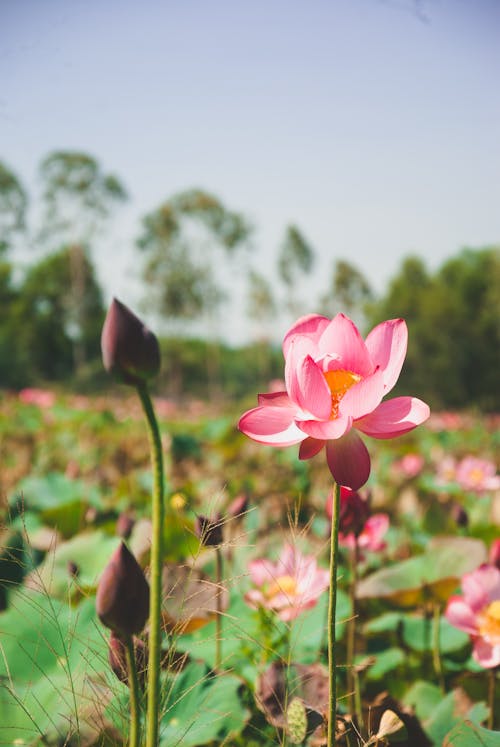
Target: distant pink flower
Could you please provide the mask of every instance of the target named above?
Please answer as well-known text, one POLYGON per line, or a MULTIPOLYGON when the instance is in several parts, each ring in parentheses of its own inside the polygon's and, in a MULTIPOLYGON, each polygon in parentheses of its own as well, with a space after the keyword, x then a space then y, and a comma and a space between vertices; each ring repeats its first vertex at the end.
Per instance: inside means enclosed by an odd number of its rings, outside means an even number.
POLYGON ((496 467, 494 463, 488 460, 479 458, 472 456, 466 456, 461 460, 456 469, 456 480, 464 490, 473 492, 480 493, 492 490, 496 490, 500 488, 500 476, 496 476, 496 467))
POLYGON ((25 404, 31 404, 43 409, 52 407, 55 403, 56 399, 56 395, 52 391, 36 388, 24 388, 18 393, 19 400, 25 404))
MULTIPOLYGON (((386 548, 387 544, 383 538, 388 530, 390 524, 388 515, 384 513, 376 513, 367 519, 361 532, 357 538, 357 542, 361 557, 363 559, 363 550, 371 552, 380 552, 386 548)), ((345 534, 339 533, 339 545, 351 548, 355 547, 356 538, 353 533, 345 534)))
POLYGON ((462 581, 463 596, 454 596, 449 599, 445 615, 449 623, 470 635, 473 643, 473 657, 482 666, 486 668, 492 668, 500 665, 500 570, 490 565, 484 564, 474 571, 463 576, 462 581))
POLYGON ((445 456, 439 463, 437 468, 436 481, 438 485, 446 485, 456 480, 456 473, 457 463, 454 457, 450 456, 445 456))
POLYGON ((408 453, 396 462, 395 461, 394 467, 407 478, 410 479, 417 476, 423 469, 425 461, 422 455, 415 453, 408 453))
POLYGON ((382 402, 383 398, 395 385, 402 367, 407 347, 407 327, 403 319, 388 320, 375 327, 364 341, 354 323, 341 313, 331 319, 317 315, 309 315, 298 320, 285 336, 283 344, 286 390, 259 395, 259 406, 245 413, 238 422, 240 430, 257 442, 278 447, 300 443, 299 459, 307 459, 317 454, 326 444, 326 459, 336 483, 356 489, 365 484, 370 472, 370 456, 357 431, 376 438, 388 439, 408 432, 429 418, 429 406, 420 400, 412 397, 398 397, 382 402))
POLYGON ((316 557, 309 555, 304 555, 297 549, 290 545, 286 545, 276 563, 266 559, 253 560, 249 565, 250 577, 256 588, 250 590, 245 596, 245 601, 252 607, 263 607, 274 611, 281 620, 288 621, 294 619, 302 612, 315 606, 319 597, 329 587, 329 571, 317 567, 316 557))

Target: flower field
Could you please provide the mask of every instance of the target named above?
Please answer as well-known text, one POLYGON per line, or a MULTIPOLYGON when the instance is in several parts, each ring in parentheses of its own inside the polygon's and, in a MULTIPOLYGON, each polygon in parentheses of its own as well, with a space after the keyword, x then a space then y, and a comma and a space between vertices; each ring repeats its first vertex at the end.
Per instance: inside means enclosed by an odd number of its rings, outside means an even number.
MULTIPOLYGON (((313 575, 328 568, 331 474, 323 460, 299 461, 293 451, 256 446, 235 429, 239 412, 214 412, 199 402, 180 407, 159 399, 156 403, 166 460, 165 594, 160 735, 164 745, 265 745, 295 743, 285 713, 290 702, 301 697, 311 710, 309 744, 321 744, 325 737, 313 714, 325 710, 327 597, 321 579, 307 603, 284 615, 270 600, 276 591, 293 603, 294 568, 278 567, 283 549, 314 562, 313 575), (222 533, 222 577, 216 584, 216 548, 200 541, 195 530, 197 515, 216 517, 222 533), (217 603, 221 604, 220 661, 215 670, 217 603)), ((499 745, 500 737, 485 729, 500 711, 500 686, 494 683, 499 660, 482 659, 485 643, 493 642, 498 657, 500 588, 493 567, 499 565, 500 495, 492 463, 499 446, 498 418, 434 413, 426 425, 394 441, 369 441, 373 473, 359 497, 369 504, 341 516, 336 635, 338 644, 338 712, 348 725, 355 692, 358 699, 357 731, 344 738, 345 744, 374 743, 384 709, 396 714, 400 744, 499 745), (470 599, 477 568, 490 560, 489 598, 473 605, 467 622, 460 598, 470 599)), ((0 632, 1 656, 0 744, 121 744, 127 735, 128 688, 115 676, 108 662, 108 635, 94 612, 98 579, 123 536, 142 567, 148 566, 151 480, 145 429, 136 397, 123 395, 88 398, 28 390, 1 398, 1 434, 3 511, 0 632)), ((391 741, 391 734, 379 737, 379 745, 391 741)))

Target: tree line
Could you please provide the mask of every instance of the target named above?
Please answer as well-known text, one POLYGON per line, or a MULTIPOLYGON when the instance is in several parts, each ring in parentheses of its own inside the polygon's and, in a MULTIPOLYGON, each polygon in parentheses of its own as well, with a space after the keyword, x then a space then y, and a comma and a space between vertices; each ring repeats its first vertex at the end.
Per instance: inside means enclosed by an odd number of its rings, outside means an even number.
MULTIPOLYGON (((296 225, 285 226, 274 269, 275 283, 253 261, 254 228, 243 213, 233 210, 206 190, 190 189, 173 195, 142 217, 135 241, 144 288, 144 308, 155 314, 163 331, 164 365, 158 391, 176 397, 192 395, 242 397, 258 383, 265 389, 269 379, 282 376, 281 351, 272 341, 277 318, 290 320, 312 310, 331 315, 342 309, 366 331, 381 320, 401 316, 407 320, 410 332, 410 348, 398 389, 424 398, 436 407, 500 409, 500 395, 497 384, 500 359, 500 247, 464 249, 432 273, 418 256, 405 258, 383 294, 376 295, 362 271, 344 258, 333 261, 328 289, 306 307, 300 293, 305 278, 314 270, 315 249, 296 225), (234 349, 217 341, 219 313, 231 303, 231 288, 224 281, 224 274, 245 279, 246 313, 254 322, 257 341, 234 349)), ((99 335, 104 315, 103 296, 94 264, 101 237, 128 196, 121 179, 105 172, 96 159, 86 153, 57 151, 42 159, 38 172, 39 192, 34 200, 11 168, 0 160, 0 298, 3 306, 0 321, 0 387, 7 388, 54 382, 70 386, 93 388, 100 385, 99 335), (29 245, 34 251, 25 267, 18 262, 19 251, 29 245)))

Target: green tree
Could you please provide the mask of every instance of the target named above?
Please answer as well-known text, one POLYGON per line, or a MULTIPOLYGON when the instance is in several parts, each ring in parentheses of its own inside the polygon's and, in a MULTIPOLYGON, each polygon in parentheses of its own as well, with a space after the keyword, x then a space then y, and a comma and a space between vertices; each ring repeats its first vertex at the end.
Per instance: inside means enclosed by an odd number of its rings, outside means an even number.
MULTIPOLYGON (((219 272, 229 259, 234 259, 237 249, 245 245, 251 232, 251 226, 241 214, 230 210, 218 199, 209 193, 198 189, 193 189, 176 194, 142 219, 142 232, 137 241, 138 248, 145 253, 143 276, 148 288, 147 305, 162 316, 172 331, 180 332, 179 325, 205 318, 213 328, 216 313, 227 296, 221 282, 219 272)), ((207 349, 207 367, 209 387, 214 398, 219 395, 218 376, 220 358, 218 345, 214 341, 207 349)), ((172 381, 179 381, 179 369, 172 360, 172 381)))
POLYGON ((346 260, 339 259, 335 262, 330 289, 322 298, 320 302, 320 308, 323 313, 329 316, 333 316, 340 311, 344 312, 355 320, 359 326, 363 323, 366 305, 372 301, 374 297, 370 284, 360 270, 346 260))
POLYGON ((220 264, 246 242, 252 229, 242 214, 227 209, 220 200, 205 191, 194 189, 176 194, 142 219, 142 231, 136 243, 145 255, 144 278, 148 285, 148 306, 158 312, 171 323, 199 319, 202 314, 213 315, 226 297, 217 276, 216 269, 220 269, 220 264))
MULTIPOLYGON (((16 347, 16 358, 24 374, 20 384, 38 380, 62 380, 70 376, 73 370, 73 315, 71 277, 71 248, 67 247, 46 257, 30 267, 18 292, 10 322, 10 328, 15 331, 16 347)), ((83 311, 81 319, 80 338, 90 357, 97 358, 100 354, 100 333, 104 317, 103 301, 92 263, 88 257, 83 256, 83 270, 85 277, 85 292, 81 302, 83 311)))
POLYGON ((6 164, 0 161, 0 255, 5 254, 15 237, 20 234, 25 230, 25 220, 28 201, 27 194, 18 177, 10 170, 6 164))
POLYGON ((500 367, 500 251, 498 247, 488 247, 478 250, 466 249, 442 265, 434 275, 430 275, 420 259, 412 257, 405 260, 399 273, 390 283, 387 294, 371 308, 371 324, 387 318, 404 317, 408 324, 410 337, 407 358, 396 391, 414 394, 428 400, 431 406, 461 408, 478 407, 484 410, 497 410, 500 406, 500 393, 498 389, 498 371, 500 367))
POLYGON ((297 295, 297 289, 305 274, 309 274, 313 268, 315 256, 313 248, 295 225, 289 225, 286 229, 285 236, 280 248, 278 259, 278 269, 279 275, 286 288, 286 305, 291 315, 298 316, 301 312, 301 302, 297 295))
POLYGON ((87 290, 86 285, 89 276, 87 272, 92 244, 109 219, 114 208, 126 199, 126 191, 117 177, 104 172, 96 159, 85 153, 69 151, 54 151, 41 162, 39 173, 42 184, 42 197, 43 211, 38 239, 52 251, 57 247, 66 246, 69 260, 71 295, 68 299, 70 320, 69 334, 73 342, 73 355, 75 370, 80 369, 86 361, 87 355, 83 331, 87 323, 85 319, 87 290))

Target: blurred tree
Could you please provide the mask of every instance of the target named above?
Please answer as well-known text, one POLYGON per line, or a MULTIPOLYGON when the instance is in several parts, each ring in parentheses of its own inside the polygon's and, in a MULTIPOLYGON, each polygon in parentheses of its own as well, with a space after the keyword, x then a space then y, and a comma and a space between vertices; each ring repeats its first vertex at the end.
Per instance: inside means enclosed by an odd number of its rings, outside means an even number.
POLYGON ((26 192, 20 181, 12 171, 8 168, 6 164, 0 161, 0 255, 5 254, 10 247, 12 241, 16 235, 24 231, 25 227, 25 219, 28 200, 26 192))
POLYGON ((278 269, 279 275, 286 288, 287 296, 286 305, 291 315, 295 317, 302 313, 300 299, 296 296, 298 286, 304 275, 310 273, 314 264, 315 255, 312 248, 303 235, 295 225, 289 225, 286 230, 284 239, 281 245, 278 260, 278 269))
POLYGON ((87 291, 86 283, 89 278, 87 270, 90 259, 90 250, 98 231, 102 230, 114 207, 125 200, 127 195, 123 186, 116 176, 104 173, 96 159, 85 153, 68 151, 55 151, 47 156, 40 165, 40 176, 42 183, 43 211, 39 239, 53 251, 55 247, 65 246, 68 253, 70 272, 68 280, 72 295, 66 300, 69 306, 69 325, 68 332, 73 342, 74 365, 76 370, 82 367, 87 357, 84 336, 87 291))
POLYGON ((271 285, 265 276, 251 268, 248 275, 248 297, 247 310, 250 317, 259 323, 265 323, 274 317, 276 310, 276 304, 272 290, 271 285))
MULTIPOLYGON (((241 214, 228 210, 220 200, 205 191, 194 189, 178 193, 143 218, 142 231, 136 245, 147 254, 143 275, 148 287, 147 306, 159 313, 168 324, 179 332, 179 323, 201 320, 204 315, 213 326, 216 313, 227 296, 220 281, 220 272, 229 257, 234 256, 236 250, 246 244, 252 228, 241 214)), ((207 355, 207 365, 209 384, 213 396, 217 397, 219 392, 217 378, 219 366, 219 350, 214 341, 207 355)), ((179 377, 174 370, 173 381, 179 377)))
POLYGON ((402 317, 407 320, 410 336, 407 358, 397 388, 398 392, 412 393, 425 399, 434 407, 479 407, 484 410, 498 410, 500 406, 500 393, 498 387, 498 371, 500 367, 500 251, 498 247, 489 247, 479 250, 467 249, 448 261, 431 277, 420 260, 412 256, 405 260, 399 273, 392 281, 385 297, 371 307, 370 314, 372 325, 387 318, 402 317))
POLYGON ((169 322, 187 321, 201 318, 201 314, 213 315, 226 296, 216 278, 214 263, 218 249, 223 251, 223 257, 232 255, 248 238, 252 229, 241 214, 230 211, 213 195, 198 189, 193 189, 176 194, 155 210, 144 217, 142 223, 142 232, 137 241, 137 246, 147 254, 143 277, 148 285, 148 306, 158 312, 169 322))
MULTIPOLYGON (((73 370, 72 348, 73 344, 73 314, 71 277, 72 271, 72 249, 68 247, 44 258, 29 268, 15 301, 9 327, 15 331, 18 365, 24 373, 17 385, 39 379, 46 380, 61 380, 70 376, 73 370)), ((97 358, 100 354, 100 333, 104 317, 102 296, 90 258, 84 254, 82 259, 84 278, 84 294, 81 302, 83 311, 80 323, 80 339, 90 357, 97 358)))
POLYGON ((250 318, 254 320, 258 327, 257 341, 255 345, 256 359, 260 375, 264 380, 270 377, 272 357, 272 351, 269 342, 268 325, 275 317, 277 309, 271 286, 266 277, 251 268, 248 275, 248 283, 247 310, 250 318))
POLYGON ((352 318, 360 327, 363 323, 366 305, 373 300, 373 293, 369 283, 360 270, 350 263, 342 259, 335 262, 330 289, 328 293, 323 296, 320 302, 321 312, 328 316, 333 316, 341 310, 352 318))

